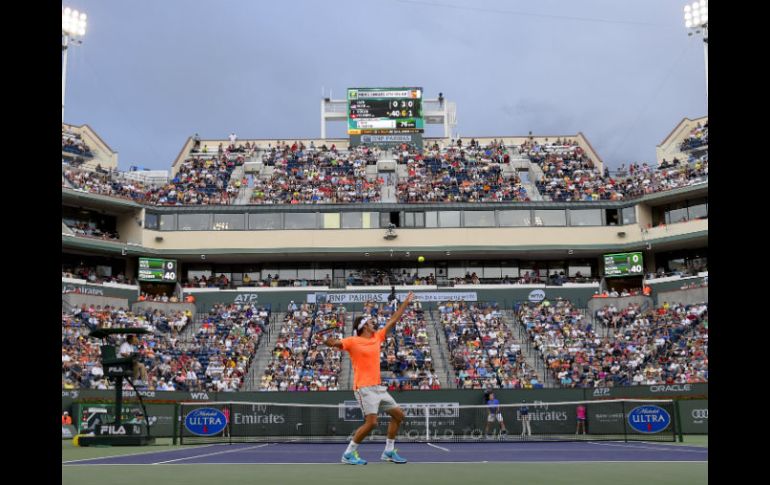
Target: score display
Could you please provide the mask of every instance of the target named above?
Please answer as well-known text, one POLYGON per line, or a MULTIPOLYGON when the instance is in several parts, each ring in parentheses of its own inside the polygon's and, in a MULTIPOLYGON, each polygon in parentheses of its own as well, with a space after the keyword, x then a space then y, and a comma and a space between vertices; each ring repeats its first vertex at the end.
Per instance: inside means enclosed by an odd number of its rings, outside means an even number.
POLYGON ((644 271, 643 256, 642 252, 633 252, 631 253, 626 253, 610 254, 604 255, 604 277, 617 277, 642 275, 644 271))
POLYGON ((347 113, 348 129, 348 135, 373 134, 408 133, 424 133, 424 121, 422 111, 422 88, 411 87, 409 88, 348 88, 347 93, 348 109, 347 113))
POLYGON ((139 258, 138 280, 146 282, 176 282, 177 278, 177 260, 146 258, 139 258))

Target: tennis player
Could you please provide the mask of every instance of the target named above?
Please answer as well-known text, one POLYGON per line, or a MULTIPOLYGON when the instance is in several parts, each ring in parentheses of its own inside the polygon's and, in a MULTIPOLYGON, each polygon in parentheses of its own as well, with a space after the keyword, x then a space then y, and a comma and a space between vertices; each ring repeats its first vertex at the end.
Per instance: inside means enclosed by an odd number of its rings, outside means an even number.
POLYGON ((396 434, 405 415, 381 383, 380 364, 380 348, 388 333, 400 319, 414 297, 411 291, 382 330, 376 330, 376 320, 368 315, 357 317, 354 322, 355 335, 341 340, 329 337, 323 342, 328 346, 346 351, 350 354, 354 375, 354 393, 365 417, 365 422, 355 433, 341 459, 342 463, 357 465, 364 465, 368 462, 360 457, 357 450, 359 445, 377 425, 377 416, 380 408, 391 416, 388 428, 385 449, 381 456, 381 460, 396 463, 407 463, 406 459, 398 455, 394 446, 396 434))

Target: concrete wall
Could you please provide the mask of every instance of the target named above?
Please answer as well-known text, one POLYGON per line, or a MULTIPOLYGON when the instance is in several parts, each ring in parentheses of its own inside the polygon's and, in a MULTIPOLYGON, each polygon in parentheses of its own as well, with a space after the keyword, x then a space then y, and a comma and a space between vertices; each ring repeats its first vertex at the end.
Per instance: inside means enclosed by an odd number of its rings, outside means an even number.
POLYGON ((567 227, 459 228, 445 228, 397 229, 398 238, 394 240, 383 240, 384 229, 277 230, 263 231, 144 231, 142 245, 149 249, 177 250, 197 253, 238 250, 248 253, 273 252, 305 252, 309 249, 331 249, 368 251, 397 249, 412 250, 437 249, 436 241, 443 241, 439 249, 520 249, 553 248, 576 249, 582 247, 621 248, 635 243, 640 245, 657 238, 684 236, 690 233, 708 230, 708 220, 704 219, 649 229, 645 235, 637 224, 623 226, 567 227), (625 238, 618 236, 618 232, 626 232, 625 238), (155 240, 159 235, 164 239, 160 243, 155 240))
POLYGON ((664 302, 685 304, 686 305, 708 302, 708 287, 701 287, 697 288, 682 290, 681 289, 658 292, 656 296, 658 306, 662 305, 664 302))
POLYGON ((82 294, 66 294, 61 298, 72 307, 79 307, 84 304, 89 305, 99 305, 103 307, 108 305, 112 307, 117 307, 128 308, 128 300, 124 298, 120 298, 82 294))
POLYGON ((588 302, 587 307, 592 318, 596 311, 606 305, 611 305, 620 310, 621 309, 628 307, 629 304, 637 304, 643 307, 645 302, 652 308, 654 303, 652 297, 638 296, 630 296, 624 297, 593 298, 588 302))
POLYGON ((659 165, 664 158, 670 162, 674 157, 687 160, 687 155, 683 153, 679 150, 679 146, 684 139, 690 132, 694 128, 700 123, 702 125, 708 122, 708 116, 694 119, 685 118, 680 122, 656 148, 656 160, 659 165))
POLYGON ((180 312, 189 311, 193 313, 193 316, 196 312, 196 305, 191 303, 173 303, 153 302, 146 301, 142 302, 137 302, 132 305, 132 310, 134 313, 143 312, 147 310, 153 311, 157 309, 167 314, 174 312, 180 312))

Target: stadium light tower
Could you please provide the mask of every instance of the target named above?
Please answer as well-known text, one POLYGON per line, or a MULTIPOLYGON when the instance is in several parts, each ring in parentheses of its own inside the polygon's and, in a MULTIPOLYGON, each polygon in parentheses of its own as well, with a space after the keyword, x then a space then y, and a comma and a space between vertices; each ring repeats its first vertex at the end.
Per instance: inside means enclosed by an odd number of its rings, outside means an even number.
POLYGON ((704 46, 706 85, 706 94, 708 99, 708 0, 696 0, 691 4, 684 7, 684 13, 685 27, 689 30, 688 35, 698 34, 702 34, 704 46))
POLYGON ((62 9, 62 54, 63 58, 62 81, 62 124, 64 121, 65 92, 66 81, 67 59, 67 51, 70 44, 77 45, 83 44, 79 38, 85 35, 86 28, 87 15, 67 7, 62 9))

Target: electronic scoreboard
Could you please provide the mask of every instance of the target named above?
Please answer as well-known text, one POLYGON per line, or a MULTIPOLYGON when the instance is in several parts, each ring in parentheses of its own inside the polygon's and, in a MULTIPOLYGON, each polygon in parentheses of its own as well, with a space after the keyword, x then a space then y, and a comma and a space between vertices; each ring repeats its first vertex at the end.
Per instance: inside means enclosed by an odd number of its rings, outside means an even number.
POLYGON ((348 110, 347 115, 348 135, 406 133, 424 133, 424 122, 422 110, 423 89, 416 87, 409 88, 349 88, 347 92, 348 110))
POLYGON ((637 276, 644 273, 643 257, 642 252, 634 252, 630 253, 626 253, 610 254, 604 255, 604 277, 610 277, 637 276))
POLYGON ((139 258, 138 280, 146 282, 176 282, 177 278, 177 260, 146 258, 139 258))

